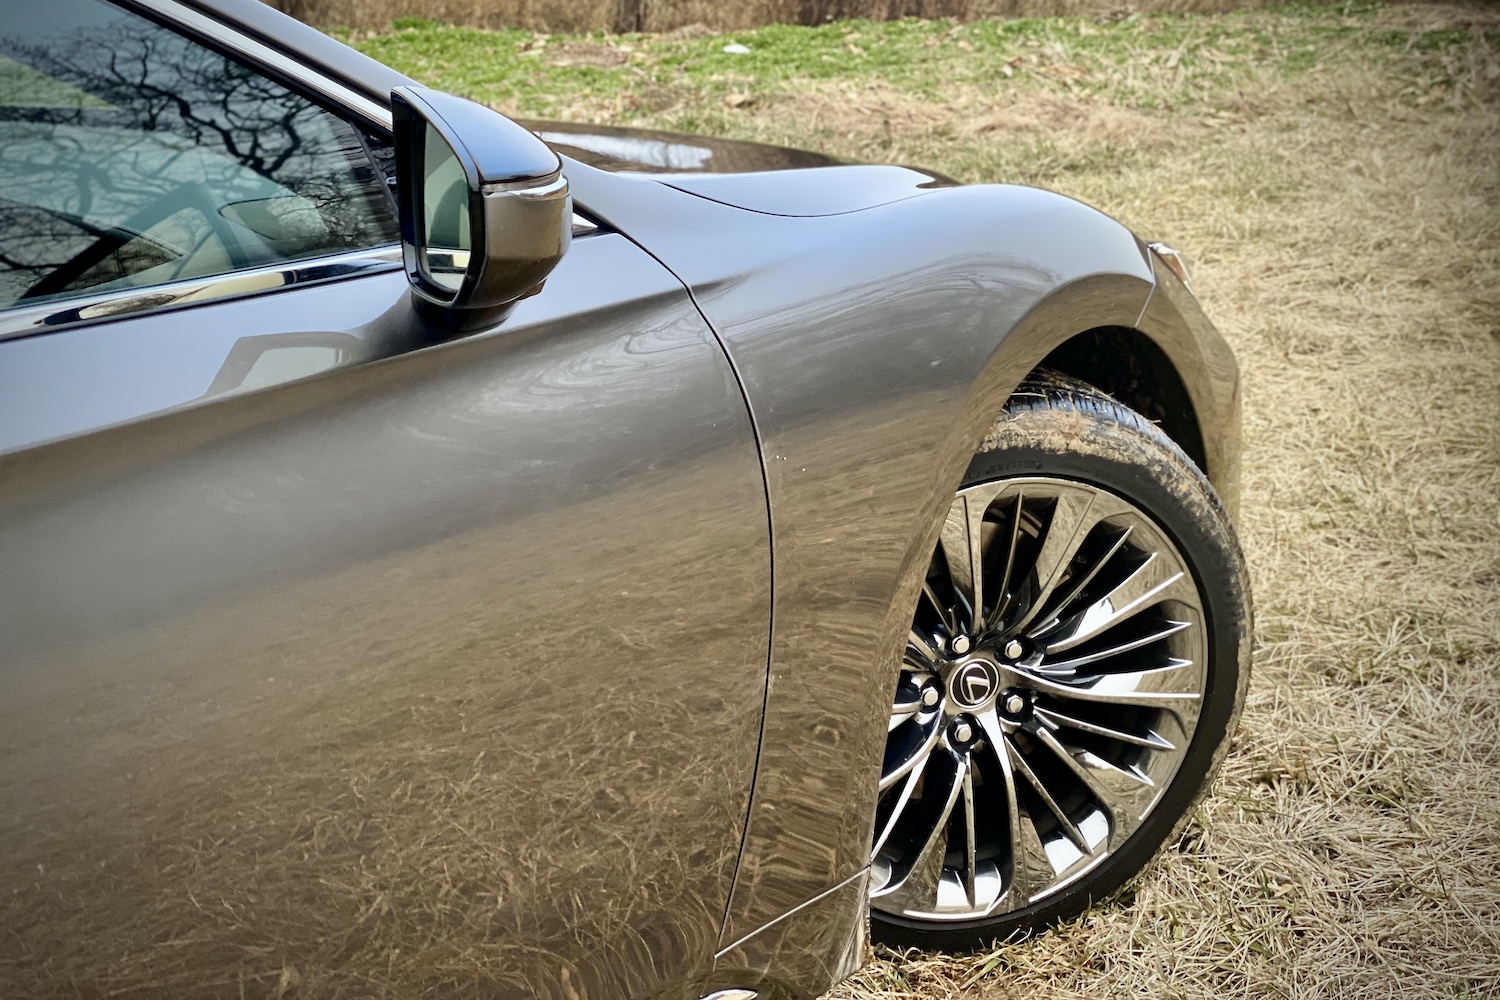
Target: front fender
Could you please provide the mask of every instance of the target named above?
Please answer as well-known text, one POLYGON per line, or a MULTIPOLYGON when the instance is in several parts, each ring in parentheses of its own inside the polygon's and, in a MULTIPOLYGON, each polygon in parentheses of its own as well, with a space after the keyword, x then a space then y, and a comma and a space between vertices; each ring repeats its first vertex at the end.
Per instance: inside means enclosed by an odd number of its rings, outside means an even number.
POLYGON ((1206 316, 1196 298, 1160 260, 1153 256, 1156 289, 1136 326, 1170 357, 1185 385, 1203 441, 1207 474, 1231 517, 1238 517, 1241 492, 1241 418, 1242 404, 1238 363, 1227 342, 1206 316))
POLYGON ((761 929, 867 868, 889 698, 912 609, 947 504, 977 445, 1017 385, 1053 348, 1079 332, 1104 326, 1135 327, 1151 300, 1155 279, 1147 251, 1131 233, 1099 212, 1057 195, 1025 188, 952 187, 876 208, 828 218, 775 218, 748 213, 627 178, 582 178, 572 175, 578 201, 644 245, 688 284, 726 349, 744 389, 761 444, 772 517, 774 610, 772 648, 760 760, 741 860, 721 942, 746 973, 765 974, 779 952, 778 988, 793 994, 827 987, 786 967, 784 940, 803 931, 795 918, 761 929))

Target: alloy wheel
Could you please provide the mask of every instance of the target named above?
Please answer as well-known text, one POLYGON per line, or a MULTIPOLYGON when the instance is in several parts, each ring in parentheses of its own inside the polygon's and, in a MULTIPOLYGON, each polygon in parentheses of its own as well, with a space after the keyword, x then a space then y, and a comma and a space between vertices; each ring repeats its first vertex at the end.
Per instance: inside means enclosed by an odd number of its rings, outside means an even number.
POLYGON ((950 508, 914 614, 889 725, 874 843, 872 906, 881 913, 926 923, 981 920, 1019 910, 1052 896, 1106 862, 1147 818, 1182 764, 1195 731, 1206 680, 1207 639, 1203 600, 1184 557, 1160 527, 1130 501, 1101 487, 1060 478, 1033 477, 977 484, 958 492, 950 508))

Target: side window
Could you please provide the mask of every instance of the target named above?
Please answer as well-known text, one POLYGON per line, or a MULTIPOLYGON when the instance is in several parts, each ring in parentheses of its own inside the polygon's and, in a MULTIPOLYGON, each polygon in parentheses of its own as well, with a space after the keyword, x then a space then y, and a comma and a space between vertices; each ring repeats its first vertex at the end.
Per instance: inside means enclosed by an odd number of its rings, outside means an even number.
POLYGON ((395 242, 399 235, 392 205, 371 159, 368 137, 305 98, 217 52, 101 0, 52 0, 8 6, 0 28, 0 309, 103 291, 147 286, 395 242))

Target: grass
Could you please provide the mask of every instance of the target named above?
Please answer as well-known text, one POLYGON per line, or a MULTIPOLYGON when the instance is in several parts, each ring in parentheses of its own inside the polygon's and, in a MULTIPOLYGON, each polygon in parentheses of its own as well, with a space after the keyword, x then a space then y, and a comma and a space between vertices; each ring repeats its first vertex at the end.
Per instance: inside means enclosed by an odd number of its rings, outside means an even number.
POLYGON ((797 93, 809 84, 880 85, 913 97, 944 103, 955 89, 986 88, 994 98, 1008 91, 1026 91, 1031 77, 1050 81, 1068 93, 1138 110, 1169 111, 1206 104, 1269 73, 1288 80, 1319 68, 1331 49, 1355 49, 1378 56, 1407 51, 1442 52, 1467 43, 1474 32, 1442 26, 1408 29, 1383 24, 1378 3, 1353 2, 1322 7, 1298 6, 1213 16, 1130 15, 1114 20, 1043 18, 958 23, 943 20, 843 21, 812 27, 773 25, 723 36, 689 29, 662 35, 556 35, 451 27, 416 18, 398 19, 386 33, 334 32, 369 54, 427 82, 528 117, 608 111, 611 122, 626 123, 674 111, 686 113, 748 87, 767 99, 797 93), (731 42, 750 48, 746 54, 724 52, 731 42))
POLYGON ((1257 673, 1225 773, 1186 837, 1141 881, 1129 906, 1106 906, 1044 936, 973 957, 889 952, 834 994, 844 1000, 931 997, 1500 997, 1500 401, 1500 11, 1485 3, 1408 5, 1354 2, 1190 16, 1134 15, 1111 21, 1069 18, 959 24, 940 21, 852 22, 715 35, 569 36, 474 32, 415 22, 352 42, 413 75, 519 115, 650 125, 804 146, 854 159, 919 162, 967 180, 1033 183, 1075 195, 1190 251, 1201 298, 1239 352, 1246 390, 1246 492, 1241 527, 1260 603, 1257 673), (731 40, 750 47, 747 56, 722 52, 731 40))

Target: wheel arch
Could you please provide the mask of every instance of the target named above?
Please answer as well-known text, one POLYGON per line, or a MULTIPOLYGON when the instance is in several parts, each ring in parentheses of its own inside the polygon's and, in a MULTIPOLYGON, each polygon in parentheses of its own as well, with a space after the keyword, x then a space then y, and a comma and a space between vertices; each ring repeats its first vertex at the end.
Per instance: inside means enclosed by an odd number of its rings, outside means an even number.
POLYGON ((1048 369, 1084 382, 1159 425, 1200 469, 1210 471, 1199 415, 1184 381, 1171 359, 1154 341, 1132 327, 1098 327, 1078 333, 1051 350, 1036 368, 1048 369))
MULTIPOLYGON (((1047 367, 1096 387, 1157 424, 1208 477, 1232 518, 1238 514, 1241 484, 1241 387, 1238 363, 1223 336, 1207 318, 1193 293, 1152 255, 1153 279, 1150 294, 1138 315, 1129 318, 1109 294, 1125 276, 1100 274, 1060 289, 1042 301, 1010 333, 972 385, 967 413, 971 419, 993 418, 1027 375, 1047 367)), ((975 441, 973 424, 964 430, 975 441)))

